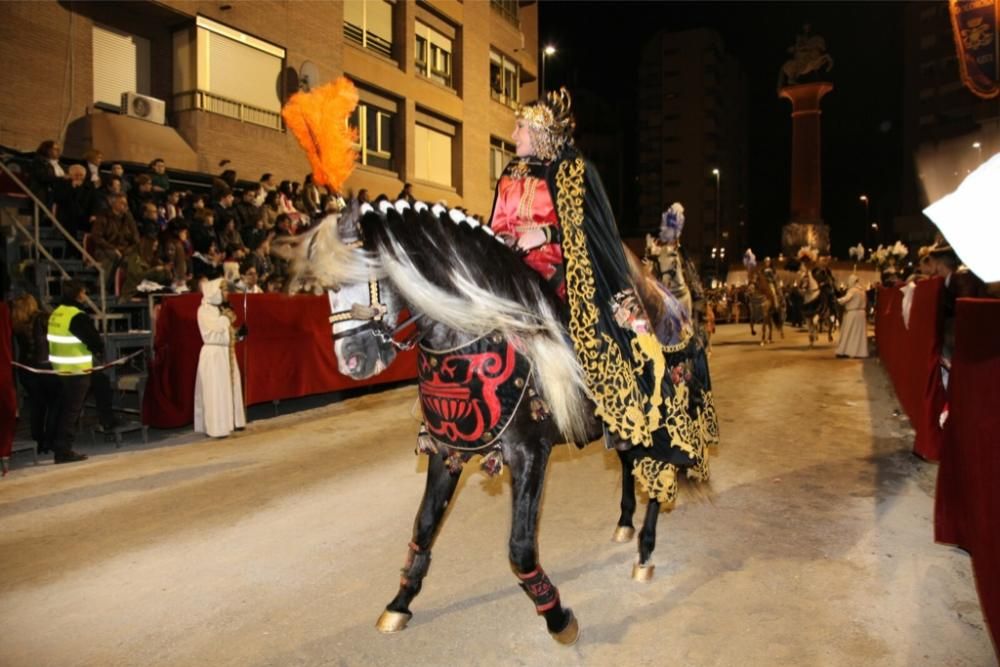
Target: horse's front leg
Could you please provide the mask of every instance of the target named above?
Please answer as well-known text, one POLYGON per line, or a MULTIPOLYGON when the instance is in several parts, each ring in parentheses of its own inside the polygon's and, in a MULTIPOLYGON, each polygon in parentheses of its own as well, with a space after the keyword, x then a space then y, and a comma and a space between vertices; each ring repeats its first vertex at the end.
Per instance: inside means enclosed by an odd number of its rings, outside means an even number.
POLYGON ((632 578, 637 581, 648 581, 652 579, 655 566, 650 562, 652 554, 655 548, 657 525, 660 507, 660 502, 650 497, 648 504, 643 526, 639 538, 639 560, 633 567, 632 578))
POLYGON ((419 592, 430 565, 432 544, 447 506, 453 495, 460 477, 460 469, 454 472, 449 468, 446 455, 440 452, 429 456, 425 492, 415 522, 413 534, 406 561, 401 574, 399 591, 379 618, 376 627, 380 632, 389 633, 403 630, 412 615, 409 605, 419 592))
POLYGON ((547 441, 542 440, 535 443, 520 442, 506 446, 504 453, 511 470, 513 511, 512 524, 509 546, 509 559, 522 588, 535 605, 537 613, 544 616, 548 630, 558 642, 569 645, 575 643, 579 634, 578 624, 571 610, 562 606, 557 588, 552 583, 538 562, 537 543, 537 522, 546 466, 551 447, 547 441))
POLYGON ((616 529, 613 534, 612 541, 618 543, 627 543, 634 537, 635 531, 633 525, 633 518, 636 507, 635 481, 631 471, 631 467, 624 452, 618 449, 617 453, 620 460, 622 472, 622 481, 621 512, 616 529))

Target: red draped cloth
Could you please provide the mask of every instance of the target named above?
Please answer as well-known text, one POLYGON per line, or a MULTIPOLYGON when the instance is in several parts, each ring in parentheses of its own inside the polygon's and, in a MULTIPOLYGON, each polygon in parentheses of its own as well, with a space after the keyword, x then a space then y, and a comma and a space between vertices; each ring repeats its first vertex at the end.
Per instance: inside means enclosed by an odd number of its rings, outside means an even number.
POLYGON ((5 458, 11 455, 16 426, 16 391, 14 382, 13 353, 13 338, 9 308, 5 302, 0 301, 0 458, 5 458))
MULTIPOLYGON (((249 334, 245 341, 236 345, 236 353, 246 391, 248 405, 269 401, 416 378, 416 350, 400 353, 384 373, 364 381, 353 381, 338 372, 328 318, 330 312, 328 299, 324 296, 265 294, 247 296, 245 314, 243 295, 231 293, 230 302, 237 315, 237 325, 246 322, 249 334)), ((188 294, 163 300, 157 317, 154 341, 154 360, 151 365, 143 406, 144 422, 156 428, 175 428, 193 422, 194 390, 199 355, 202 344, 196 317, 201 300, 201 294, 188 294)))
POLYGON ((945 394, 939 367, 942 338, 942 279, 934 278, 916 284, 909 316, 909 327, 904 326, 902 307, 903 292, 897 288, 880 288, 877 296, 876 323, 876 343, 879 357, 893 384, 898 399, 915 431, 914 453, 927 460, 936 461, 940 458, 943 435, 938 420, 945 403, 945 394))
POLYGON ((941 542, 957 545, 970 553, 981 605, 992 634, 994 646, 1000 646, 1000 340, 1000 300, 974 299, 958 299, 956 309, 955 342, 949 386, 949 411, 938 476, 935 512, 935 538, 941 542))

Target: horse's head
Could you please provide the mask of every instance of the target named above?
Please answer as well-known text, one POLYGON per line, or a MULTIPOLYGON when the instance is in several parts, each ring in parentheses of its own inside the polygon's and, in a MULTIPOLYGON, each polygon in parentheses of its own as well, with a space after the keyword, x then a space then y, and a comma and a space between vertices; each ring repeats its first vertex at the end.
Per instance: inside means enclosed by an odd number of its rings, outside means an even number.
POLYGON ((330 318, 335 354, 339 372, 355 380, 367 379, 383 371, 393 362, 397 351, 391 336, 403 305, 389 284, 378 275, 378 268, 366 248, 359 221, 365 215, 377 215, 371 206, 353 204, 342 212, 329 215, 313 231, 285 245, 284 255, 292 261, 293 278, 289 286, 294 290, 308 288, 314 291, 325 290, 329 300, 331 313, 330 318))

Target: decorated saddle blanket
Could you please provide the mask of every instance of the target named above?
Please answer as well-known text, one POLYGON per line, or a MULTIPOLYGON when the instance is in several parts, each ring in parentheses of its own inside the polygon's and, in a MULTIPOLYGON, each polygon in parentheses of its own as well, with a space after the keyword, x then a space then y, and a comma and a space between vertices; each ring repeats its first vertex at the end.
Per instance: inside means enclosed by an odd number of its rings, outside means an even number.
POLYGON ((426 429, 433 439, 455 450, 476 451, 487 448, 500 438, 523 400, 529 384, 532 370, 530 361, 516 350, 515 346, 497 333, 477 339, 461 347, 448 350, 433 350, 420 347, 417 364, 420 400, 426 429))

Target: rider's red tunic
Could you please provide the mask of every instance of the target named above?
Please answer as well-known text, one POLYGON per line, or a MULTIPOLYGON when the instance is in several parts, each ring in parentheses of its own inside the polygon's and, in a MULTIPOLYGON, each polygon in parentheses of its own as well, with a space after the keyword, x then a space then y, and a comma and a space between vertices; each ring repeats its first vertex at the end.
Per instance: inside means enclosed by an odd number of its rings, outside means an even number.
POLYGON ((491 225, 494 232, 500 237, 509 237, 516 241, 522 235, 532 230, 541 229, 546 232, 549 242, 527 252, 524 261, 553 285, 561 299, 565 300, 566 291, 564 276, 560 229, 553 201, 545 178, 531 173, 526 170, 507 169, 498 184, 491 225))

